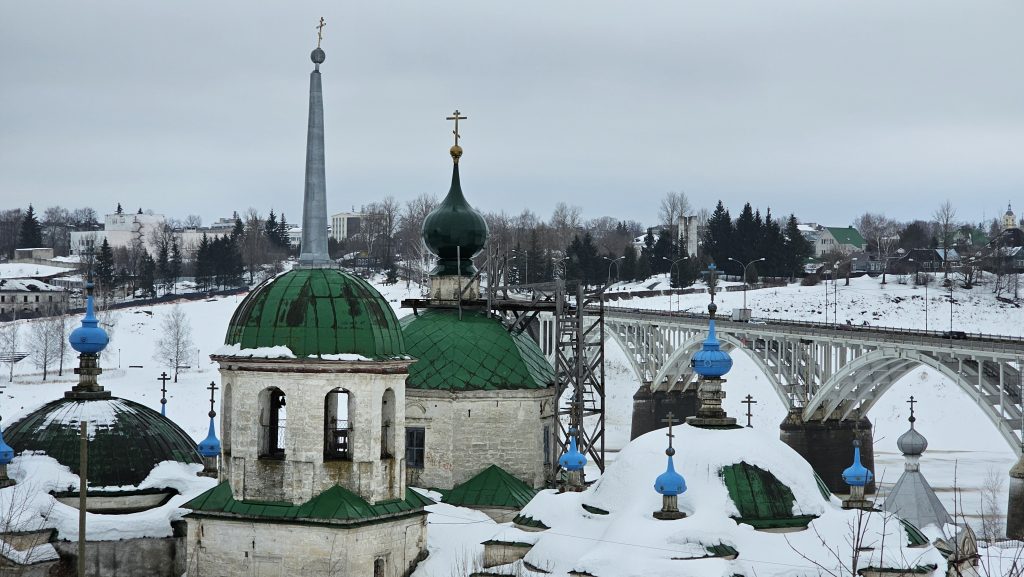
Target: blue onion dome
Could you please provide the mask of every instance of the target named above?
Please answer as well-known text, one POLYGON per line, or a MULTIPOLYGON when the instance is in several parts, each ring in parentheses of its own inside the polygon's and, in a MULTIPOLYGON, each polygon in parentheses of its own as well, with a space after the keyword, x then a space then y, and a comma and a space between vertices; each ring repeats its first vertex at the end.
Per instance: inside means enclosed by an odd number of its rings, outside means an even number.
POLYGON ((845 483, 852 487, 862 487, 873 481, 873 473, 861 464, 860 451, 860 442, 855 440, 854 443, 854 461, 852 465, 843 471, 842 476, 845 483))
POLYGON ((712 302, 709 307, 712 317, 709 322, 709 332, 701 350, 694 355, 691 361, 692 369, 699 375, 705 377, 721 377, 730 371, 733 363, 729 354, 721 349, 720 343, 716 336, 714 313, 717 307, 712 302))
POLYGON ((657 492, 664 496, 676 496, 685 492, 687 488, 684 478, 680 474, 675 471, 673 461, 674 449, 670 447, 666 450, 667 458, 667 470, 657 477, 655 481, 654 487, 657 492))
POLYGON ((568 450, 559 459, 559 466, 568 471, 579 471, 583 469, 587 462, 586 457, 579 451, 577 446, 575 430, 570 430, 570 445, 568 450))
POLYGON ((926 438, 915 429, 914 424, 916 418, 912 416, 909 418, 911 428, 899 437, 897 441, 897 445, 900 451, 906 456, 919 456, 927 449, 928 443, 926 438))
POLYGON ((421 231, 422 237, 429 250, 440 259, 438 264, 431 272, 431 276, 471 276, 478 272, 471 259, 482 250, 486 243, 488 235, 488 227, 483 217, 465 199, 460 183, 458 159, 461 155, 462 149, 457 145, 452 148, 454 163, 450 191, 439 206, 427 216, 423 223, 421 231))
POLYGON ((102 351, 110 341, 106 332, 98 326, 98 320, 94 312, 94 299, 92 293, 93 284, 89 282, 86 286, 88 292, 86 314, 82 320, 81 326, 72 331, 69 337, 69 343, 75 351, 85 354, 96 354, 102 351))
POLYGON ((4 439, 1 430, 0 433, 0 465, 7 465, 14 459, 14 449, 8 445, 4 439))
POLYGON ((215 426, 213 416, 210 420, 208 432, 208 436, 198 444, 198 452, 204 457, 216 457, 220 455, 221 451, 221 444, 215 433, 215 426))

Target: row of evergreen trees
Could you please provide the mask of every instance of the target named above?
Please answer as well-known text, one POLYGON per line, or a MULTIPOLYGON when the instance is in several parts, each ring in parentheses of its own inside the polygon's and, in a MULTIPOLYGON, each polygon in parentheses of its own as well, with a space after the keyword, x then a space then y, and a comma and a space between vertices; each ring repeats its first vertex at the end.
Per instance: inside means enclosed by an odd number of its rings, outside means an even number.
POLYGON ((733 220, 720 200, 704 228, 702 236, 702 251, 705 259, 716 262, 719 269, 737 275, 741 274, 740 265, 728 260, 732 258, 746 264, 761 258, 766 259, 748 267, 748 282, 755 276, 787 277, 792 278, 800 274, 806 260, 814 255, 814 247, 800 232, 795 215, 789 215, 785 222, 774 218, 769 208, 763 217, 759 210, 753 210, 749 202, 745 204, 738 218, 733 220))

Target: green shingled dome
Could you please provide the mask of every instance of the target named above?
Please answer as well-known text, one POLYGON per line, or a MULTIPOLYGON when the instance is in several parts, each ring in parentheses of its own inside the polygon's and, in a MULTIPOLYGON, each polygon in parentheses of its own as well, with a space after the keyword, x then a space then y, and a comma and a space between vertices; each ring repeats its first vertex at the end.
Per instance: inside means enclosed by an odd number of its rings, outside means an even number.
POLYGON ((173 422, 146 406, 124 399, 111 397, 99 399, 60 399, 47 404, 19 420, 4 431, 4 438, 18 455, 25 451, 42 452, 69 468, 74 475, 79 473, 80 441, 79 424, 83 419, 89 422, 88 464, 87 481, 90 488, 136 486, 146 478, 157 464, 166 461, 202 463, 195 442, 173 422))
POLYGON ((295 269, 262 283, 247 296, 236 310, 230 322, 224 344, 238 344, 244 349, 279 346, 286 346, 299 358, 322 355, 356 354, 375 359, 397 358, 406 355, 403 336, 396 317, 388 302, 366 281, 338 269, 295 269))
POLYGON ((546 388, 554 383, 554 371, 535 342, 526 335, 519 333, 513 334, 497 319, 488 317, 482 313, 465 312, 461 321, 456 311, 433 309, 418 314, 404 317, 401 322, 410 355, 418 359, 409 369, 407 387, 422 389, 453 390, 497 390, 546 388))

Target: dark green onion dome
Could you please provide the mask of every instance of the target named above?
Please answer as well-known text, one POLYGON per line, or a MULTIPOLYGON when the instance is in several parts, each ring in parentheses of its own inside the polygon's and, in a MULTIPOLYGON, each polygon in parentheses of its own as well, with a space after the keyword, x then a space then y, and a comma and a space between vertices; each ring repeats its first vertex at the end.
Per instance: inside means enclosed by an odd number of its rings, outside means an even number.
POLYGON ((437 309, 430 309, 419 314, 404 317, 401 322, 410 355, 419 360, 410 366, 406 384, 408 388, 463 391, 473 390, 541 389, 552 386, 555 380, 553 369, 536 343, 525 334, 509 332, 499 319, 489 318, 483 313, 464 313, 461 321, 456 311, 437 309))
POLYGON ((262 283, 246 297, 236 310, 230 322, 225 339, 226 345, 239 345, 243 350, 286 345, 297 358, 325 355, 355 354, 374 359, 390 359, 406 356, 402 331, 392 308, 379 292, 364 280, 340 270, 327 268, 304 268, 290 271, 262 283))
POLYGON ((73 474, 79 474, 80 454, 79 422, 88 420, 88 460, 87 483, 90 488, 108 488, 139 485, 159 463, 166 461, 202 464, 196 444, 181 428, 155 410, 126 399, 108 397, 96 399, 63 398, 49 403, 19 420, 4 431, 5 438, 14 449, 16 456, 27 450, 44 453, 70 469, 73 474))
POLYGON ((484 219, 466 200, 461 189, 458 164, 453 165, 453 172, 450 190, 440 205, 425 218, 422 227, 422 237, 429 250, 439 258, 438 264, 431 272, 431 276, 471 276, 478 272, 471 259, 484 248, 488 234, 488 228, 484 219), (461 255, 461 268, 459 260, 461 255))

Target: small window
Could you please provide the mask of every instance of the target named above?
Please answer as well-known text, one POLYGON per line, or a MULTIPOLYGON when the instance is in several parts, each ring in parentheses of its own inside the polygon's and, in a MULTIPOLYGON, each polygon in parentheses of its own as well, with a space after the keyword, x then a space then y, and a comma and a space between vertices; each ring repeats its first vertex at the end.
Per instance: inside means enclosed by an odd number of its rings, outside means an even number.
POLYGON ((425 428, 421 427, 406 427, 406 467, 423 469, 424 465, 425 441, 425 428))
POLYGON ((376 558, 374 561, 374 570, 373 577, 385 577, 385 570, 386 564, 384 558, 376 558))
POLYGON ((543 465, 551 465, 551 450, 550 443, 551 437, 550 428, 547 424, 543 428, 543 465))

